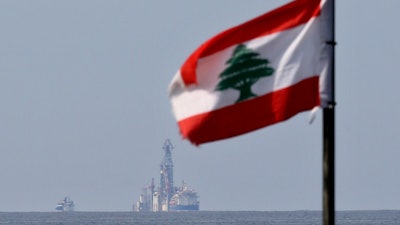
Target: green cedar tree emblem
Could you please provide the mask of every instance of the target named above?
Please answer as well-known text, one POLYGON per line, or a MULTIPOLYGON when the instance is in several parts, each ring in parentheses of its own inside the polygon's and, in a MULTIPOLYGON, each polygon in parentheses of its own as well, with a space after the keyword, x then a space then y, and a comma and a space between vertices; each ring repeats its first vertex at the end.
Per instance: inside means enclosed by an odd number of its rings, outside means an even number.
POLYGON ((236 103, 257 96, 251 90, 251 86, 259 80, 260 78, 269 76, 274 73, 274 69, 268 66, 269 62, 267 59, 259 58, 259 53, 256 52, 248 48, 243 44, 239 44, 234 50, 232 55, 230 59, 225 63, 230 65, 219 75, 220 81, 215 89, 218 91, 222 91, 231 88, 240 91, 240 95, 236 102, 236 103))

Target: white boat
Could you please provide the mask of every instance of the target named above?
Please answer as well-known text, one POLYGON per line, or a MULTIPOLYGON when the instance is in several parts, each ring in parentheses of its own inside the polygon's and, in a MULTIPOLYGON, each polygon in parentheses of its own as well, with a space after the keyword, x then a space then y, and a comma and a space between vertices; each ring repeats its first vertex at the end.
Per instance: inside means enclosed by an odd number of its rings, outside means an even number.
POLYGON ((65 197, 62 201, 58 202, 56 207, 55 210, 60 211, 74 211, 74 207, 75 207, 74 203, 69 197, 65 197))

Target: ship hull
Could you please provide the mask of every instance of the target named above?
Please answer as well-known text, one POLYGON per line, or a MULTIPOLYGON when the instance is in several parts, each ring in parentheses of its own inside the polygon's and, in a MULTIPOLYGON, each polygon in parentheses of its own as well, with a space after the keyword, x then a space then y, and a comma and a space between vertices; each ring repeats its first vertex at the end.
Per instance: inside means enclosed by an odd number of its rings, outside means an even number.
POLYGON ((173 211, 198 211, 199 209, 199 205, 173 205, 175 206, 170 206, 170 210, 173 211))

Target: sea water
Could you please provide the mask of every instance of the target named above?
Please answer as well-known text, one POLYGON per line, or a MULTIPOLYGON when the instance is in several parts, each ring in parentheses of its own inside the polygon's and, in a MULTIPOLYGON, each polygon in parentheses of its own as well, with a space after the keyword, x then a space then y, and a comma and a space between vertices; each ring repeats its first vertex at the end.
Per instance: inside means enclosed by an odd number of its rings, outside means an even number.
MULTIPOLYGON (((173 212, 165 213, 159 212, 155 213, 121 212, 0 212, 0 224, 3 225, 97 225, 126 225, 130 224, 139 225, 226 225, 230 224, 247 225, 256 225, 260 224, 265 225, 322 225, 322 212, 318 211, 285 211, 271 212, 249 211, 230 211, 226 212, 220 211, 198 211, 196 212, 173 212)), ((400 225, 400 211, 394 210, 382 210, 378 211, 342 211, 336 212, 336 225, 400 225)))

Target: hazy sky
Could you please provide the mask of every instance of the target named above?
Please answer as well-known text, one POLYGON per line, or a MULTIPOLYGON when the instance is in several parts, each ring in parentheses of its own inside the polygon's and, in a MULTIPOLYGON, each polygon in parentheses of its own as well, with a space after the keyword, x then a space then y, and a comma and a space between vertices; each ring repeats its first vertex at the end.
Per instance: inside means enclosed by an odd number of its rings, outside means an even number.
MULTIPOLYGON (((0 211, 53 211, 57 202, 67 195, 71 197, 80 211, 129 211, 143 188, 154 178, 159 183, 159 167, 163 154, 162 145, 168 137, 175 146, 173 153, 175 181, 178 185, 183 179, 199 192, 202 210, 322 210, 322 161, 321 112, 312 125, 308 124, 308 113, 302 113, 288 121, 235 138, 194 147, 180 137, 167 94, 168 84, 187 56, 205 40, 223 30, 284 4, 289 0, 248 1, 228 0, 213 1, 95 0, 17 0, 0 0, 0 211)), ((398 27, 399 0, 374 1, 370 0, 337 0, 337 26, 336 90, 337 94, 336 147, 336 205, 338 210, 357 209, 400 209, 400 182, 398 178, 400 153, 400 105, 396 104, 399 79, 397 66, 400 58, 400 31, 398 27)))

